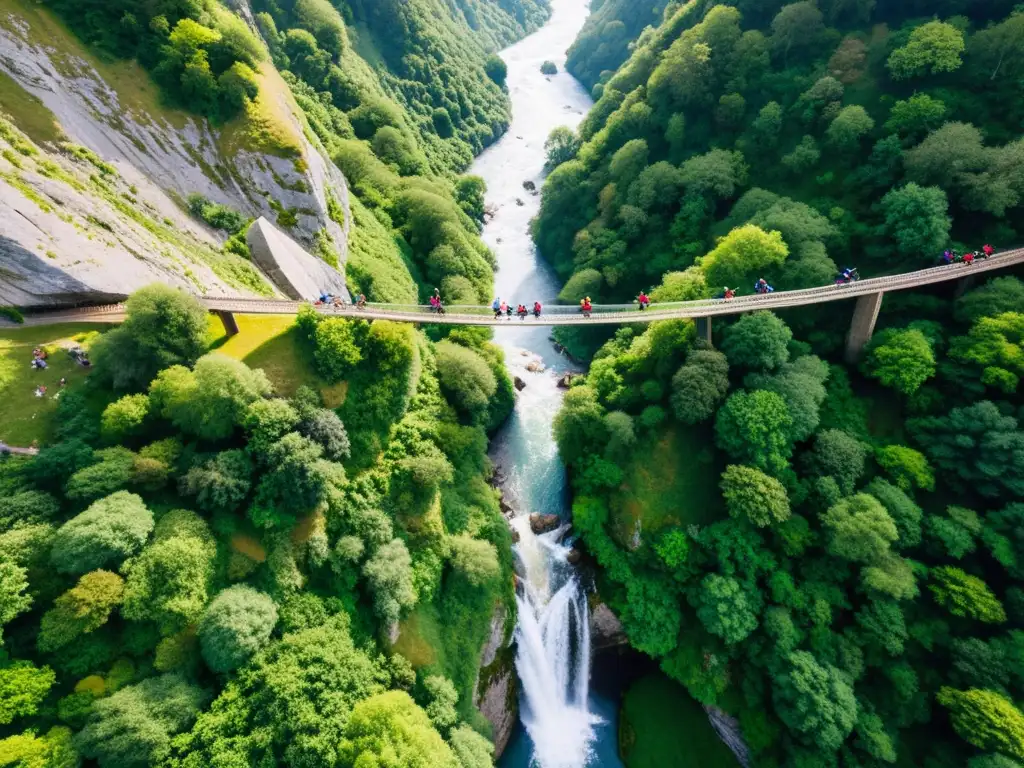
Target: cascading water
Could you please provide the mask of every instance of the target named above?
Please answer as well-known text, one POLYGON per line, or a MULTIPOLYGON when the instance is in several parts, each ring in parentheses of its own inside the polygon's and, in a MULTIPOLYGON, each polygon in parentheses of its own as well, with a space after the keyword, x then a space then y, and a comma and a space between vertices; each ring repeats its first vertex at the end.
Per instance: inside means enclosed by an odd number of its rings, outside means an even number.
MULTIPOLYGON (((515 412, 495 443, 494 459, 505 475, 503 489, 517 516, 511 523, 520 536, 516 549, 521 578, 517 596, 518 612, 516 666, 521 685, 521 719, 526 733, 515 738, 500 763, 504 768, 582 768, 587 765, 617 766, 614 705, 590 693, 590 637, 586 596, 566 556, 570 548, 562 542, 567 527, 538 536, 532 532, 527 515, 532 512, 558 515, 564 522, 569 518, 566 477, 551 430, 563 396, 557 379, 571 368, 549 342, 550 329, 512 320, 496 332, 496 341, 504 348, 510 372, 527 385, 518 395, 515 412)), ((497 255, 496 295, 512 304, 554 303, 558 292, 557 278, 538 255, 530 235, 529 222, 539 211, 540 197, 530 191, 543 185, 546 139, 554 128, 564 125, 575 128, 593 104, 587 92, 564 70, 565 54, 587 17, 589 0, 552 0, 553 17, 542 29, 501 53, 508 66, 507 84, 513 107, 513 122, 507 134, 478 158, 471 171, 487 181, 487 204, 495 216, 484 228, 483 238, 497 255), (561 74, 547 78, 539 70, 545 60, 555 61, 561 74)))
POLYGON ((589 712, 590 636, 586 597, 565 558, 570 548, 558 543, 567 527, 538 536, 534 535, 525 516, 512 521, 520 537, 517 549, 525 574, 517 599, 518 611, 516 666, 523 689, 521 718, 534 746, 534 761, 544 768, 577 768, 586 764, 590 755, 595 725, 599 720, 589 712))

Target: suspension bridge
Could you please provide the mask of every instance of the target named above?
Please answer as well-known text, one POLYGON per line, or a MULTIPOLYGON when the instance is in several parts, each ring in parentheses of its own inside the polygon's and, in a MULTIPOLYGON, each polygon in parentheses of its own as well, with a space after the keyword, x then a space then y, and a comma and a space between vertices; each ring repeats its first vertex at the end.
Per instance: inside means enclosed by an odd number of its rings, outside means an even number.
MULTIPOLYGON (((761 310, 776 310, 853 299, 857 301, 847 340, 847 358, 856 359, 872 335, 885 293, 964 279, 1024 263, 1024 247, 996 254, 987 259, 976 259, 973 264, 959 263, 937 266, 905 273, 862 279, 851 283, 720 299, 654 303, 645 311, 639 311, 636 304, 595 304, 589 317, 585 317, 578 306, 549 305, 544 307, 540 317, 497 316, 490 306, 462 305, 445 306, 443 314, 437 314, 431 306, 377 303, 334 305, 314 305, 317 311, 330 316, 435 324, 505 326, 515 324, 551 326, 618 325, 632 323, 684 318, 697 319, 699 333, 710 341, 712 318, 761 310)), ((234 314, 296 314, 306 302, 257 298, 199 297, 206 309, 221 318, 229 335, 238 332, 234 314)), ((27 315, 24 325, 42 325, 63 322, 120 322, 124 316, 124 303, 48 311, 27 315)), ((514 297, 509 303, 515 307, 519 302, 532 308, 534 297, 514 297)))

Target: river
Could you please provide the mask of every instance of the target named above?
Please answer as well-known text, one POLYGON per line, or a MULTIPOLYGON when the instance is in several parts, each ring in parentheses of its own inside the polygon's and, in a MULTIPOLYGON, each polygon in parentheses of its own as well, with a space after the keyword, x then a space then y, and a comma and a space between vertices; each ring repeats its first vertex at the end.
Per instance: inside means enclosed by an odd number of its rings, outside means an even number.
MULTIPOLYGON (((513 525, 521 535, 516 552, 523 577, 520 591, 516 665, 521 684, 521 724, 499 763, 503 768, 582 768, 589 765, 622 766, 617 754, 617 699, 598 694, 590 688, 590 653, 586 598, 573 568, 565 562, 567 548, 555 533, 537 537, 531 533, 527 518, 530 512, 554 513, 569 519, 567 480, 552 434, 552 424, 563 397, 556 381, 573 366, 554 351, 549 328, 519 325, 515 318, 496 332, 496 342, 504 348, 510 373, 527 383, 518 396, 514 414, 495 441, 492 457, 505 475, 506 498, 517 512, 513 525)), ((545 140, 556 126, 577 127, 593 103, 585 89, 564 70, 565 54, 589 14, 588 0, 553 0, 553 16, 542 29, 501 53, 508 66, 507 82, 514 116, 508 133, 479 157, 470 170, 488 183, 487 203, 495 213, 482 235, 497 256, 496 294, 510 304, 553 303, 559 290, 558 280, 538 254, 529 232, 529 221, 539 212, 540 197, 522 186, 529 180, 539 192, 544 177, 545 140), (539 71, 546 59, 558 65, 559 74, 548 77, 539 71)))

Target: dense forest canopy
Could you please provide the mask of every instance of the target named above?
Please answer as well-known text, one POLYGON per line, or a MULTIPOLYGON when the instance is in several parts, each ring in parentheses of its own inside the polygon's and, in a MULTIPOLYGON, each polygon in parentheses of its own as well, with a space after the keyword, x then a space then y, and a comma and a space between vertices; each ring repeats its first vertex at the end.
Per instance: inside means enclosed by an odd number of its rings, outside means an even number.
MULTIPOLYGON (((534 231, 543 254, 568 283, 565 300, 588 294, 598 301, 627 299, 661 281, 662 276, 714 258, 722 237, 747 224, 781 234, 786 252, 775 255, 746 241, 749 274, 718 270, 707 290, 720 292, 727 280, 764 276, 779 289, 826 284, 841 265, 855 264, 865 274, 926 266, 953 243, 1013 245, 1023 227, 1024 157, 1019 63, 1024 47, 1024 15, 1009 2, 935 4, 852 2, 741 2, 731 5, 697 1, 667 5, 661 23, 642 32, 629 59, 616 72, 604 71, 594 89, 598 101, 568 152, 555 157, 534 231)), ((581 72, 599 57, 587 30, 575 44, 581 72)), ((609 2, 595 17, 624 14, 609 2)), ((640 13, 654 4, 646 1, 630 11, 640 13)))
POLYGON ((196 300, 166 286, 152 286, 129 298, 125 323, 90 342, 96 370, 80 388, 65 391, 58 407, 58 440, 31 459, 5 456, 0 465, 0 616, 0 761, 3 765, 72 767, 87 759, 101 766, 384 765, 396 749, 404 764, 481 768, 492 765, 487 727, 472 703, 481 655, 496 608, 511 609, 511 538, 488 478, 487 434, 509 414, 514 393, 500 351, 478 334, 452 334, 437 344, 409 325, 324 318, 310 309, 297 320, 297 339, 324 382, 347 384, 343 405, 327 408, 319 392, 303 386, 290 397, 277 396, 263 371, 208 349, 206 313, 196 300), (415 667, 391 646, 399 634, 421 651, 415 667))
MULTIPOLYGON (((561 335, 570 351, 592 358, 587 376, 574 380, 554 430, 574 487, 573 524, 600 568, 598 592, 622 618, 630 642, 700 702, 736 716, 753 765, 786 768, 879 768, 884 765, 986 768, 1024 764, 1022 530, 1024 503, 1024 402, 1020 385, 1024 282, 1008 274, 974 286, 885 296, 878 330, 856 366, 840 361, 849 309, 760 312, 715 322, 712 349, 685 320, 561 335)), ((1024 230, 1024 146, 1018 61, 1024 51, 1024 15, 1013 3, 735 2, 616 3, 606 0, 576 42, 570 66, 592 86, 598 103, 577 134, 562 128, 548 142, 551 169, 534 235, 565 284, 560 300, 624 300, 647 288, 655 301, 707 298, 729 286, 746 293, 760 276, 783 289, 829 284, 842 264, 878 274, 931 265, 946 247, 1015 246, 1024 230), (664 9, 642 33, 637 18, 664 9)))

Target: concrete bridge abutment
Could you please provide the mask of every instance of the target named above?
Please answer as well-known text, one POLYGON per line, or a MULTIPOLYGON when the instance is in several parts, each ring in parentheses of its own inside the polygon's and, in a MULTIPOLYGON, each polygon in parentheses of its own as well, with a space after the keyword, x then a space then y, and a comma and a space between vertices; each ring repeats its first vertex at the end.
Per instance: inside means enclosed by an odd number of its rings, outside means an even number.
POLYGON ((699 317, 695 318, 696 330, 696 338, 697 342, 704 342, 709 348, 713 346, 712 339, 712 319, 710 315, 705 317, 699 317))
POLYGON ((856 363, 860 358, 866 345, 871 340, 883 300, 884 292, 879 292, 863 295, 857 298, 855 309, 846 341, 845 360, 851 364, 856 363))
POLYGON ((236 335, 240 332, 238 324, 233 312, 222 310, 211 310, 211 313, 218 317, 222 323, 228 337, 236 335))

